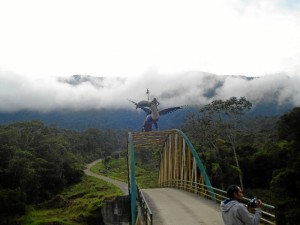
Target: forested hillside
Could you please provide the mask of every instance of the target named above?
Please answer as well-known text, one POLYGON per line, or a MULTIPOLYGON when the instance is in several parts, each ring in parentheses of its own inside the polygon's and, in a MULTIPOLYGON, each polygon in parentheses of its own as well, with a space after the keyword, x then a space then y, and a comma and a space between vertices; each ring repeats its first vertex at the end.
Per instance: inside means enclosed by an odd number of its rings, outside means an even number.
POLYGON ((88 162, 111 154, 111 152, 120 148, 126 138, 123 134, 110 130, 101 130, 91 129, 83 132, 71 131, 53 127, 49 127, 38 121, 33 121, 29 122, 23 122, 0 126, 0 215, 1 219, 4 224, 12 224, 8 221, 25 213, 27 204, 36 204, 48 200, 68 186, 79 182, 82 178, 84 165, 88 162))
MULTIPOLYGON (((132 131, 140 131, 142 127, 146 115, 143 110, 132 107, 132 109, 109 109, 89 110, 73 111, 69 110, 59 111, 53 111, 45 113, 34 111, 19 111, 12 113, 8 113, 0 112, 0 124, 6 124, 23 121, 39 120, 48 125, 55 125, 67 129, 84 130, 92 128, 103 129, 114 129, 132 131)), ((261 102, 252 107, 252 109, 246 114, 252 117, 258 116, 260 117, 264 116, 269 117, 281 115, 294 107, 289 104, 279 104, 274 101, 272 102, 261 102)), ((183 109, 163 116, 159 120, 159 130, 177 128, 183 125, 184 118, 191 113, 197 113, 199 109, 199 106, 184 106, 183 109)))
MULTIPOLYGON (((296 224, 300 210, 298 204, 300 197, 297 191, 300 187, 300 155, 299 150, 300 108, 295 108, 280 117, 249 117, 244 113, 252 107, 245 98, 232 98, 225 101, 216 101, 189 115, 183 123, 182 129, 187 135, 193 144, 205 166, 213 186, 225 189, 229 184, 236 183, 244 187, 246 194, 261 197, 262 195, 264 201, 276 206, 278 224, 296 224)), ((0 126, 0 217, 9 224, 15 218, 26 213, 27 204, 37 204, 50 199, 71 185, 80 182, 83 176, 83 169, 85 164, 95 159, 111 156, 114 151, 126 149, 126 131, 90 129, 83 131, 66 130, 55 126, 47 126, 39 121, 13 123, 0 126)), ((141 158, 146 166, 148 159, 144 154, 136 156, 141 158)))
POLYGON ((225 189, 231 184, 237 184, 243 187, 244 191, 247 196, 253 196, 261 197, 265 201, 276 206, 277 225, 292 224, 298 224, 299 220, 300 210, 299 204, 300 196, 296 190, 300 190, 300 144, 299 140, 300 134, 300 108, 295 108, 287 113, 280 117, 245 117, 244 112, 247 108, 243 106, 240 100, 232 98, 225 101, 215 101, 201 109, 198 114, 194 114, 188 117, 182 129, 183 129, 194 145, 205 165, 213 186, 225 189))

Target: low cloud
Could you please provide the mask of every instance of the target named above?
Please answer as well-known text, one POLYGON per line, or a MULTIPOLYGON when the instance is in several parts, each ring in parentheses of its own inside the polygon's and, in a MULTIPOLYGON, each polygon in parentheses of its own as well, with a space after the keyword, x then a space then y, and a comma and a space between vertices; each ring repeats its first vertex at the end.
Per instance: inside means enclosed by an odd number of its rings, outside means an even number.
POLYGON ((300 106, 300 77, 295 74, 276 74, 260 77, 230 76, 222 76, 201 72, 191 72, 172 74, 161 74, 154 71, 150 71, 138 77, 96 77, 85 75, 77 75, 66 77, 47 77, 31 78, 11 73, 0 71, 0 112, 14 112, 22 110, 30 110, 42 112, 47 112, 59 110, 72 110, 76 111, 83 110, 107 108, 125 108, 135 110, 134 105, 126 99, 130 99, 136 102, 143 100, 147 100, 146 90, 149 89, 150 93, 150 99, 157 98, 160 103, 162 108, 171 106, 186 105, 200 105, 207 104, 213 100, 218 99, 227 99, 233 96, 239 97, 244 96, 249 100, 255 104, 264 101, 276 101, 280 104, 288 103, 296 106, 300 106))

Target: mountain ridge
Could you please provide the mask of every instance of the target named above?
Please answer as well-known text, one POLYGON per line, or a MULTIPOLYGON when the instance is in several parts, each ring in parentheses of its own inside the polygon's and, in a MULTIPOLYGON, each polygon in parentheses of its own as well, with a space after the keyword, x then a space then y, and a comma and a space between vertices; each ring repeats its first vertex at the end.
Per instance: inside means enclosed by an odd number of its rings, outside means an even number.
POLYGON ((215 100, 226 100, 233 96, 238 97, 245 97, 252 103, 253 107, 247 114, 251 116, 277 116, 284 113, 300 104, 300 94, 298 86, 299 79, 295 77, 290 77, 284 74, 261 77, 249 77, 241 75, 218 75, 202 72, 190 72, 175 75, 171 77, 164 77, 158 74, 153 74, 132 80, 128 78, 81 75, 74 75, 63 78, 40 80, 33 82, 34 86, 26 86, 32 83, 21 80, 16 81, 18 85, 2 90, 0 110, 0 124, 4 124, 21 121, 38 120, 50 125, 58 126, 69 129, 82 129, 96 128, 140 130, 146 115, 141 109, 135 110, 135 106, 125 99, 130 99, 137 102, 147 98, 141 98, 141 94, 145 93, 145 84, 149 87, 152 93, 147 96, 150 100, 155 97, 160 102, 159 109, 184 105, 189 105, 183 109, 161 117, 159 121, 160 129, 178 128, 184 122, 184 118, 190 113, 197 113, 201 107, 215 100))
MULTIPOLYGON (((105 129, 115 129, 131 131, 140 131, 142 127, 145 116, 144 112, 140 110, 118 109, 102 109, 98 110, 72 111, 55 111, 47 113, 43 113, 34 111, 21 111, 13 113, 0 113, 0 124, 6 124, 10 123, 34 120, 39 120, 46 124, 61 127, 66 129, 83 130, 92 128, 105 129)), ((200 107, 186 107, 182 109, 164 116, 161 116, 158 122, 159 125, 159 129, 166 129, 179 128, 184 122, 185 117, 192 113, 198 113, 200 107)), ((258 104, 245 115, 250 116, 279 116, 287 112, 293 108, 293 106, 289 104, 283 105, 279 105, 274 102, 272 103, 262 103, 258 104)))

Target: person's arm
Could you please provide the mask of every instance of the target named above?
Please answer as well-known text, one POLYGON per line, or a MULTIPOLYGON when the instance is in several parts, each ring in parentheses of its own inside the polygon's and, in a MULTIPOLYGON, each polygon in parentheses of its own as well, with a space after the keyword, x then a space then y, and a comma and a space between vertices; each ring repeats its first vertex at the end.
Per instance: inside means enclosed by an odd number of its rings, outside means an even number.
POLYGON ((262 212, 261 207, 261 200, 259 205, 258 203, 258 208, 255 209, 255 213, 253 214, 249 213, 249 212, 246 207, 241 204, 237 212, 238 212, 238 215, 237 215, 241 221, 242 221, 247 225, 259 225, 260 220, 262 212))

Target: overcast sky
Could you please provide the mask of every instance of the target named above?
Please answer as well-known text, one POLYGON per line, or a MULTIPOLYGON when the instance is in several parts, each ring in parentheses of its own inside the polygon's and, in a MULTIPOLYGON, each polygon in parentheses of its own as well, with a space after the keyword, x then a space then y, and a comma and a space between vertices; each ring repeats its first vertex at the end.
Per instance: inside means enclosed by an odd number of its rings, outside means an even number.
POLYGON ((262 77, 259 82, 249 83, 242 79, 228 80, 219 94, 226 96, 249 94, 253 97, 256 92, 252 93, 258 86, 258 90, 274 88, 271 93, 281 87, 284 98, 290 97, 296 105, 300 103, 298 88, 300 84, 300 1, 294 0, 155 0, 148 1, 137 0, 81 0, 10 0, 0 2, 0 111, 15 111, 23 109, 48 110, 68 108, 77 109, 112 106, 113 102, 122 106, 125 98, 132 98, 136 101, 145 96, 146 87, 153 93, 162 97, 173 93, 171 104, 187 102, 192 103, 199 103, 203 97, 204 90, 208 85, 202 75, 208 73, 218 75, 244 75, 250 77, 262 77), (60 81, 77 74, 98 77, 106 77, 105 88, 97 88, 86 82, 81 85, 72 86, 60 81))

